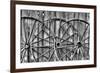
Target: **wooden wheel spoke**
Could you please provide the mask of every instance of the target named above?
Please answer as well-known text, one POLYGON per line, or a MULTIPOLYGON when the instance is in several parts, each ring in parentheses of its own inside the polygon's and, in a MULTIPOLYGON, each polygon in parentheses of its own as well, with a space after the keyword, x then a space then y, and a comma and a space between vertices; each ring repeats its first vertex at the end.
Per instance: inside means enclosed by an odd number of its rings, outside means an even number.
POLYGON ((54 51, 53 51, 48 60, 49 61, 50 61, 54 54, 54 51))
POLYGON ((84 49, 88 49, 90 48, 84 45, 82 46, 84 49))
POLYGON ((79 33, 75 33, 73 34, 67 38, 62 41, 63 42, 68 40, 73 37, 73 36, 78 34, 79 33))
POLYGON ((37 38, 40 33, 42 33, 42 29, 38 34, 32 36, 34 36, 34 37, 31 42, 32 42, 37 38))
POLYGON ((75 49, 73 54, 71 56, 71 61, 75 55, 77 51, 77 49, 75 49))
POLYGON ((34 48, 53 48, 50 46, 34 46, 34 48))
POLYGON ((64 47, 64 45, 67 46, 74 46, 74 43, 69 43, 71 44, 65 43, 67 44, 62 44, 64 47))
POLYGON ((60 19, 60 22, 58 31, 58 35, 60 38, 61 29, 61 25, 62 21, 60 19))
POLYGON ((52 35, 50 37, 50 34, 43 30, 46 35, 47 33, 48 37, 48 38, 52 38, 52 41, 54 39, 52 35))
POLYGON ((24 55, 21 55, 21 63, 22 63, 26 55, 24 54, 26 54, 26 50, 24 50, 24 53, 20 53, 24 55))
POLYGON ((83 53, 84 51, 82 47, 81 46, 80 51, 82 57, 83 59, 83 53))
POLYGON ((32 53, 32 55, 34 59, 35 63, 37 61, 34 53, 33 49, 31 49, 32 53))
POLYGON ((54 49, 50 49, 46 51, 40 55, 37 59, 48 53, 48 52, 53 50, 54 49))
POLYGON ((34 42, 31 43, 32 45, 38 43, 42 41, 48 42, 52 44, 54 43, 50 41, 45 39, 41 38, 41 40, 34 42))
POLYGON ((82 40, 86 33, 89 27, 89 24, 84 30, 81 40, 82 40))
POLYGON ((54 37, 59 39, 61 40, 63 40, 65 39, 58 37, 54 37))
POLYGON ((69 27, 70 29, 72 25, 70 25, 64 32, 62 38, 66 35, 64 34, 68 34, 69 27))
POLYGON ((21 52, 23 52, 25 50, 25 46, 21 48, 21 52))
MULTIPOLYGON (((26 31, 25 26, 26 24, 24 22, 23 26, 24 34, 25 40, 27 43, 26 31)), ((25 21, 25 20, 24 19, 24 21, 25 21)))
POLYGON ((29 42, 31 37, 33 33, 33 29, 34 31, 36 30, 35 26, 36 26, 36 21, 35 19, 33 26, 32 25, 32 30, 29 37, 28 42, 29 42), (34 29, 34 28, 35 28, 35 29, 34 29))
POLYGON ((83 42, 87 40, 89 40, 90 37, 89 36, 81 41, 83 41, 83 42))
POLYGON ((84 43, 81 45, 89 45, 89 43, 84 43))
POLYGON ((52 30, 50 30, 45 24, 44 26, 48 31, 49 29, 49 33, 53 34, 51 35, 55 37, 55 35, 52 30))
MULTIPOLYGON (((32 47, 32 51, 40 55, 42 54, 38 51, 37 51, 33 48, 32 47)), ((47 59, 49 58, 44 55, 41 56, 45 57, 47 59)), ((37 58, 34 59, 37 61, 37 58)), ((35 58, 35 55, 34 56, 35 58)))
POLYGON ((74 46, 74 42, 67 40, 65 41, 63 40, 62 44, 73 44, 74 46))
POLYGON ((70 58, 68 53, 70 52, 67 52, 67 53, 63 55, 60 59, 63 59, 66 55, 69 59, 70 60, 72 59, 70 58))

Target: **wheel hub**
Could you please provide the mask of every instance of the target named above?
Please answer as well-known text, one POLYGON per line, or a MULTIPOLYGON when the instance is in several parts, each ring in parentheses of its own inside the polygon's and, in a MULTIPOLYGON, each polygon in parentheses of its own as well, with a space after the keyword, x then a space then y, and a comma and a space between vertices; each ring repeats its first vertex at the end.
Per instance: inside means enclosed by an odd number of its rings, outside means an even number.
POLYGON ((61 46, 61 43, 56 41, 55 44, 56 49, 57 48, 61 46))
POLYGON ((80 42, 77 43, 78 48, 82 47, 82 43, 80 42))
POLYGON ((59 47, 60 45, 59 41, 56 45, 59 47))
POLYGON ((29 48, 30 46, 31 45, 27 44, 26 43, 25 48, 29 48))

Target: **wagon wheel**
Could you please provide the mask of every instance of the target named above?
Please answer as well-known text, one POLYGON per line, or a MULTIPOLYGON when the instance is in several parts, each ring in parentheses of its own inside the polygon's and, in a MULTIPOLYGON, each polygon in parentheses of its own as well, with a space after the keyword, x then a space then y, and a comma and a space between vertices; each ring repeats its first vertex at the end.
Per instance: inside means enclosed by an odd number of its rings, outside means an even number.
POLYGON ((88 59, 89 57, 89 23, 83 20, 78 19, 74 19, 67 21, 66 21, 62 19, 57 18, 53 18, 53 19, 48 20, 44 23, 46 24, 45 27, 45 32, 48 33, 49 33, 50 39, 53 40, 54 45, 52 46, 53 48, 53 52, 50 57, 52 57, 51 60, 59 61, 66 60, 72 60, 76 59, 74 60, 88 59))
MULTIPOLYGON (((43 33, 42 32, 42 28, 41 30, 43 23, 42 22, 34 18, 30 17, 21 17, 21 58, 20 56, 21 60, 21 64, 23 62, 35 62, 39 60, 37 60, 38 54, 41 54, 41 52, 39 53, 38 49, 38 45, 37 42, 38 44, 40 40, 41 43, 42 38, 38 36, 41 36, 39 34, 43 33)), ((43 57, 45 57, 44 55, 43 57)))
POLYGON ((65 46, 70 49, 70 52, 65 52, 67 53, 63 55, 66 56, 67 54, 70 58, 70 60, 76 60, 89 59, 89 31, 90 27, 89 29, 89 23, 83 20, 77 19, 74 19, 67 21, 68 24, 66 29, 63 34, 62 39, 65 39, 61 41, 62 45, 64 43, 65 46), (66 45, 68 42, 67 41, 73 42, 73 44, 70 44, 73 46, 66 45))

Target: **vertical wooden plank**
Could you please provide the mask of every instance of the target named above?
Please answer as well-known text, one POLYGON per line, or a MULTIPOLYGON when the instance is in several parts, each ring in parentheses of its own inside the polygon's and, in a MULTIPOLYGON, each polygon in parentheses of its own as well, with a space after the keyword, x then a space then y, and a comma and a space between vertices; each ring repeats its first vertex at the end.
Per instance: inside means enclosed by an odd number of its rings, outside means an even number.
MULTIPOLYGON (((43 30, 45 30, 44 27, 44 23, 45 11, 42 11, 41 16, 42 14, 42 23, 43 21, 42 29, 42 38, 44 39, 44 31, 43 30)), ((43 39, 42 42, 42 46, 44 46, 44 41, 43 39)), ((42 53, 44 53, 44 48, 42 48, 42 53)), ((42 58, 42 61, 44 61, 43 55, 41 58, 42 58)))
MULTIPOLYGON (((38 22, 37 27, 38 27, 37 30, 38 38, 37 36, 37 41, 39 41, 39 35, 40 37, 39 32, 39 27, 40 27, 38 22)), ((35 14, 39 20, 39 11, 35 11, 35 12, 34 16, 35 14)), ((40 56, 38 52, 37 55, 38 60, 37 58, 37 63, 38 62, 41 61, 39 59, 41 58, 38 58, 38 57, 40 56)), ((40 50, 41 49, 37 48, 37 51, 40 52, 40 50)), ((40 43, 37 43, 37 45, 38 47, 40 43)))
MULTIPOLYGON (((52 40, 50 38, 51 34, 50 36, 51 32, 50 34, 51 29, 50 31, 51 27, 51 21, 48 21, 49 27, 49 41, 52 40)), ((50 20, 51 18, 51 12, 52 11, 48 12, 48 16, 50 20)), ((51 55, 50 51, 49 52, 49 56, 48 57, 52 56, 51 55)), ((49 47, 50 45, 50 41, 49 43, 49 47)), ((48 49, 50 50, 50 48, 48 49)))
MULTIPOLYGON (((29 39, 30 33, 30 20, 28 18, 27 23, 27 36, 28 34, 27 39, 29 39)), ((27 43, 29 47, 27 48, 28 50, 28 62, 31 62, 31 58, 29 57, 31 57, 30 52, 30 43, 28 41, 27 43)), ((31 16, 29 9, 28 11, 28 17, 30 17, 30 14, 31 16)))

